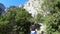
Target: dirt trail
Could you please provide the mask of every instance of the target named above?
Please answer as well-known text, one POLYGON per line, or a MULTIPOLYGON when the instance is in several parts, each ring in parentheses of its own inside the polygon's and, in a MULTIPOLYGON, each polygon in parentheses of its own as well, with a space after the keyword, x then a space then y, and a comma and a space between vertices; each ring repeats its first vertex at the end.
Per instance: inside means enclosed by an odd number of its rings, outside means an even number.
POLYGON ((46 30, 46 24, 42 23, 38 23, 41 25, 40 30, 38 30, 38 34, 40 34, 43 30, 44 34, 45 34, 46 30))

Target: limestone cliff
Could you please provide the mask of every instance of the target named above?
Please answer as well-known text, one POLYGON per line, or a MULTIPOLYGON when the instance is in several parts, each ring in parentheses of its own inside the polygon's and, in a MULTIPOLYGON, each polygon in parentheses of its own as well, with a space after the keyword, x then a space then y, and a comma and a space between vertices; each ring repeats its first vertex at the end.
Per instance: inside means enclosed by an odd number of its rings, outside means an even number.
POLYGON ((24 8, 28 11, 29 11, 30 14, 31 12, 33 17, 37 15, 38 13, 42 14, 44 12, 45 15, 45 12, 41 9, 42 5, 44 2, 44 0, 28 0, 28 1, 24 6, 24 8))

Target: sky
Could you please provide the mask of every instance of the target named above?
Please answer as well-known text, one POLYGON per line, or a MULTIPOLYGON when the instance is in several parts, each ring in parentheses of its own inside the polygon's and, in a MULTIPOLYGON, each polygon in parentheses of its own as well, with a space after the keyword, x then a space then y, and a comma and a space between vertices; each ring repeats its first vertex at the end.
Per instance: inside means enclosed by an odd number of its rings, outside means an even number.
POLYGON ((0 4, 1 3, 5 5, 5 7, 13 6, 17 6, 21 4, 22 5, 23 5, 29 0, 0 0, 0 4))

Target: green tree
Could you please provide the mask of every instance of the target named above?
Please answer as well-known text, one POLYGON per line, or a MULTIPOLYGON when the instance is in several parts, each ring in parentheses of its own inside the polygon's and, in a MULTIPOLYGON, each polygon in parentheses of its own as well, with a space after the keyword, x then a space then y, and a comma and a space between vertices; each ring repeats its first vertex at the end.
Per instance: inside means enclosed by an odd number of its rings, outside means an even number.
POLYGON ((47 26, 47 34, 59 34, 60 30, 60 22, 59 24, 60 20, 60 0, 46 0, 46 6, 50 7, 49 8, 50 14, 46 16, 49 16, 47 17, 46 17, 45 22, 47 26))
POLYGON ((31 21, 30 20, 32 17, 30 13, 29 14, 27 10, 26 12, 26 10, 22 8, 17 8, 16 6, 15 10, 13 7, 11 11, 11 9, 9 10, 8 11, 5 16, 1 17, 3 16, 0 16, 0 33, 3 34, 29 34, 30 30, 29 32, 29 28, 31 21))

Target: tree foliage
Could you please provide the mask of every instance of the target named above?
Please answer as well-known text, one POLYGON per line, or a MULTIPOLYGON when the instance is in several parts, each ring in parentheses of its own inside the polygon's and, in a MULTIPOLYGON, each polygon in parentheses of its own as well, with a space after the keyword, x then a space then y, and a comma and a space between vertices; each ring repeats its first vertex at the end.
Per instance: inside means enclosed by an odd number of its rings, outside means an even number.
POLYGON ((59 34, 60 30, 60 0, 46 0, 46 6, 50 7, 49 8, 50 14, 46 16, 49 16, 47 17, 46 17, 45 22, 47 25, 47 30, 46 28, 47 32, 46 34, 59 34))
MULTIPOLYGON (((29 33, 29 29, 30 23, 31 23, 30 18, 32 18, 31 14, 29 13, 27 12, 29 11, 24 10, 26 9, 14 7, 11 9, 9 9, 5 16, 0 16, 0 34, 28 34, 29 33)), ((11 8, 11 7, 10 6, 10 8, 11 8)))

